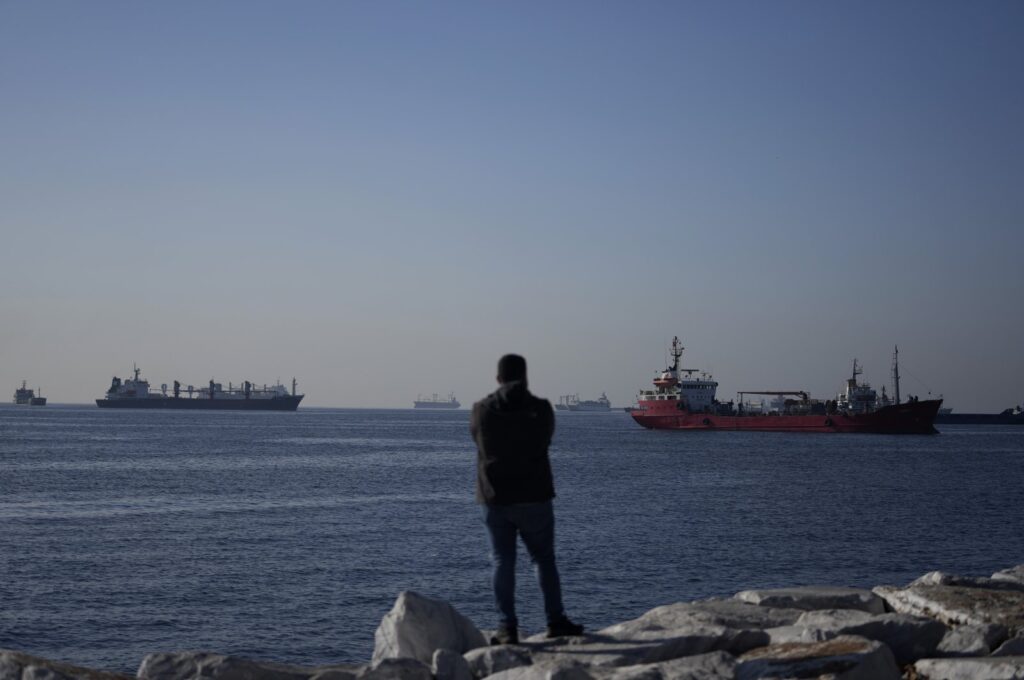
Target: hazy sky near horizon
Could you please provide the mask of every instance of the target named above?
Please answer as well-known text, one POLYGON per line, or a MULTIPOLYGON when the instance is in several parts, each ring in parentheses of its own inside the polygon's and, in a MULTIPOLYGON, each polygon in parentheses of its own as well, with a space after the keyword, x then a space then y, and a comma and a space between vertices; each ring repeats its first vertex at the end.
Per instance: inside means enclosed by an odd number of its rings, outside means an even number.
POLYGON ((957 411, 994 411, 1024 402, 1024 316, 1021 312, 1024 184, 1024 2, 299 2, 87 3, 0 1, 0 388, 10 393, 25 378, 55 402, 88 402, 137 362, 152 383, 298 379, 309 406, 407 407, 418 393, 453 392, 466 404, 492 389, 497 356, 512 351, 528 357, 534 391, 552 399, 571 392, 625 406, 664 364, 666 343, 676 334, 687 348, 683 364, 714 372, 723 400, 743 389, 807 389, 822 399, 835 395, 856 356, 875 385, 887 383, 893 345, 900 344, 904 394, 942 394, 957 411))

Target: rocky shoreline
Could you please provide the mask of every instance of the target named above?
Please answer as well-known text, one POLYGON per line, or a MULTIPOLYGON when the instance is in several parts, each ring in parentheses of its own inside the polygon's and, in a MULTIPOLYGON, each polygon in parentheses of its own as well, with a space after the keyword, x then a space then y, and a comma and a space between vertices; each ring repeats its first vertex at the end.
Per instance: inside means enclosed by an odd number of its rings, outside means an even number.
MULTIPOLYGON (((730 598, 716 598, 660 606, 634 619, 580 637, 548 639, 539 634, 513 646, 487 646, 487 636, 448 603, 403 591, 376 631, 373 658, 366 664, 307 667, 257 661, 208 652, 153 653, 143 658, 136 677, 140 680, 484 680, 750 680, 761 678, 825 678, 843 680, 1024 680, 1024 564, 982 578, 931 572, 904 587, 880 586, 871 590, 828 586, 815 586, 743 591, 730 598)), ((52 661, 9 650, 0 650, 0 680, 126 680, 129 676, 52 661)))

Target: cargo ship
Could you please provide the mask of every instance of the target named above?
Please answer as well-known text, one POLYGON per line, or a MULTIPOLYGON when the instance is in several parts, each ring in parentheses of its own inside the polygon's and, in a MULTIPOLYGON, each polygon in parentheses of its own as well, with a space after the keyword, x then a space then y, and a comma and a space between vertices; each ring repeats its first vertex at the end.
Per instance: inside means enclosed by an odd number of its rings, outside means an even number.
POLYGON ((716 399, 717 383, 712 376, 697 369, 682 368, 680 362, 684 349, 676 336, 671 345, 672 364, 654 379, 654 389, 641 390, 630 414, 637 423, 650 429, 804 432, 834 433, 840 432, 896 434, 931 434, 936 432, 933 424, 942 399, 921 400, 913 396, 901 403, 899 390, 898 348, 893 359, 894 399, 889 399, 883 387, 881 396, 868 384, 857 382, 862 372, 855 359, 851 377, 847 379, 844 391, 834 400, 814 400, 803 390, 746 390, 739 392, 737 402, 721 402, 716 399), (774 398, 770 405, 743 402, 748 395, 774 398))
POLYGON ((559 401, 555 406, 555 410, 580 411, 611 411, 611 403, 604 392, 597 400, 580 400, 578 395, 565 395, 560 397, 559 401))
POLYGON ((936 423, 943 424, 972 424, 995 425, 1024 425, 1024 409, 1019 405, 1013 408, 1008 408, 999 413, 953 413, 951 409, 940 409, 936 419, 936 423))
POLYGON ((19 405, 45 406, 47 402, 46 398, 41 396, 41 392, 38 387, 34 390, 26 387, 27 381, 23 380, 22 386, 16 389, 14 394, 13 403, 19 405))
POLYGON ((458 409, 461 405, 455 397, 454 393, 449 393, 448 398, 444 399, 440 398, 438 394, 434 393, 429 399, 425 399, 418 395, 416 400, 414 400, 414 408, 419 409, 458 409))
POLYGON ((297 383, 293 378, 291 394, 282 384, 257 386, 247 380, 236 387, 230 383, 227 388, 211 379, 208 385, 197 389, 190 384, 183 389, 181 383, 175 379, 170 395, 167 384, 162 384, 158 392, 151 392, 149 381, 140 377, 141 369, 133 366, 133 377, 124 379, 115 376, 104 397, 96 400, 97 407, 106 408, 134 408, 214 410, 295 411, 305 395, 296 394, 297 383))

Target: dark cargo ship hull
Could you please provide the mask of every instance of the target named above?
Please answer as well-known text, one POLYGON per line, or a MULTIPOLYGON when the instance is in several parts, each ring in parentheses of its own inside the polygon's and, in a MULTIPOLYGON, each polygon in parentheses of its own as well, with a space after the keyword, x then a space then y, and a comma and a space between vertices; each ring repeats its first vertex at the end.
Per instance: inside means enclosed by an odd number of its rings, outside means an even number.
POLYGON ((155 397, 132 399, 96 399, 96 405, 102 408, 147 409, 211 410, 266 411, 295 411, 304 395, 291 395, 267 399, 218 399, 155 397))
POLYGON ((1024 425, 1024 414, 1014 413, 987 414, 981 413, 964 413, 962 414, 952 413, 937 415, 935 422, 941 424, 980 424, 989 425, 993 424, 1004 425, 1024 425))

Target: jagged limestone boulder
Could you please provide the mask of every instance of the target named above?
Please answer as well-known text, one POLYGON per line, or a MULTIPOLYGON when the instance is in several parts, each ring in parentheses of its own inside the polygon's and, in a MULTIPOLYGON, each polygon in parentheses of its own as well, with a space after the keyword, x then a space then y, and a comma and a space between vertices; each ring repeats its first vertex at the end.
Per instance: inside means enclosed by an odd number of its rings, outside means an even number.
POLYGON ((967 624, 952 628, 943 638, 936 651, 936 656, 946 657, 957 656, 983 656, 987 655, 1007 638, 1007 630, 1005 626, 994 624, 967 624))
POLYGON ((858 610, 840 610, 806 611, 794 625, 781 627, 767 630, 772 643, 825 641, 843 635, 854 635, 881 642, 889 647, 900 666, 932 655, 948 630, 945 625, 935 620, 896 613, 874 615, 858 610))
POLYGON ((991 656, 1024 656, 1024 636, 1020 636, 1011 638, 1002 643, 999 647, 992 652, 991 656))
POLYGON ((12 650, 0 650, 0 680, 130 680, 130 676, 76 666, 35 656, 12 650))
POLYGON ((1024 680, 1024 655, 1013 657, 994 657, 939 659, 924 659, 915 663, 913 668, 916 680, 1024 680))
POLYGON ((591 667, 617 667, 656 663, 686 656, 691 656, 714 651, 725 651, 736 654, 767 644, 770 638, 762 630, 739 630, 717 625, 690 624, 679 628, 619 631, 612 634, 597 633, 565 640, 545 641, 539 636, 528 639, 534 664, 553 665, 563 658, 571 658, 579 665, 591 667))
POLYGON ((428 664, 432 662, 434 652, 438 649, 447 649, 462 654, 474 648, 485 646, 487 642, 482 634, 469 619, 460 614, 447 602, 423 596, 411 591, 403 591, 398 597, 392 610, 384 616, 375 634, 375 644, 372 662, 377 663, 385 659, 404 658, 413 658, 428 664))
MULTIPOLYGON (((247 680, 307 680, 321 671, 328 670, 266 662, 255 661, 238 657, 208 652, 149 653, 143 660, 136 676, 141 680, 190 680, 198 678, 233 680, 240 678, 247 680)), ((354 677, 359 668, 348 666, 340 666, 329 669, 348 674, 354 677)))
POLYGON ((722 626, 737 629, 763 629, 792 624, 803 614, 803 610, 762 606, 731 598, 727 599, 713 599, 678 603, 657 607, 632 620, 610 626, 600 631, 600 634, 626 638, 633 633, 676 629, 702 624, 722 626))
POLYGON ((832 680, 900 680, 901 675, 890 650, 882 643, 855 636, 841 636, 824 642, 775 644, 750 651, 740 657, 736 676, 738 680, 753 680, 763 678, 828 678, 832 680))
POLYGON ((591 669, 587 670, 595 680, 734 680, 737 662, 733 655, 719 651, 699 655, 684 657, 663 662, 608 669, 608 668, 591 669))
POLYGON ((1024 582, 1019 582, 1015 580, 964 576, 955 575, 940 571, 934 571, 926 574, 910 583, 909 586, 928 585, 943 585, 993 589, 1002 590, 1024 590, 1024 582))
POLYGON ((430 666, 416 659, 410 658, 385 658, 362 669, 357 677, 357 680, 433 680, 432 670, 430 666))
POLYGON ((473 676, 466 660, 461 654, 447 649, 440 649, 435 651, 432 661, 431 668, 435 680, 472 680, 473 676))
POLYGON ((463 655, 474 678, 483 678, 499 672, 533 664, 528 647, 514 645, 500 645, 474 649, 463 655))
POLYGON ((762 606, 808 610, 841 609, 854 609, 876 614, 885 613, 885 603, 878 595, 868 590, 844 587, 822 586, 805 586, 801 587, 770 589, 758 589, 742 591, 734 596, 738 600, 762 606))
POLYGON ((919 616, 931 617, 950 625, 977 624, 996 624, 1004 626, 1012 632, 1024 629, 1024 592, 1013 590, 999 590, 974 587, 943 585, 914 585, 903 588, 885 586, 875 587, 874 592, 883 598, 894 611, 919 616))
POLYGON ((1015 582, 1024 585, 1024 564, 995 572, 992 576, 993 581, 994 580, 1015 582))
POLYGON ((488 677, 488 680, 596 680, 587 670, 579 666, 571 665, 555 667, 536 665, 532 665, 505 670, 488 677))

